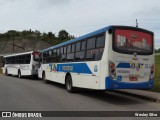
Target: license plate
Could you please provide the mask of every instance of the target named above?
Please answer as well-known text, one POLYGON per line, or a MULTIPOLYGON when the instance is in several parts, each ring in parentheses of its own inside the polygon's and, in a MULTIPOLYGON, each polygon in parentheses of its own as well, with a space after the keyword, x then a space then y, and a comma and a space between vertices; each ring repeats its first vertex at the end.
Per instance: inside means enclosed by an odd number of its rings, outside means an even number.
POLYGON ((136 77, 130 77, 130 81, 137 81, 139 79, 136 77))

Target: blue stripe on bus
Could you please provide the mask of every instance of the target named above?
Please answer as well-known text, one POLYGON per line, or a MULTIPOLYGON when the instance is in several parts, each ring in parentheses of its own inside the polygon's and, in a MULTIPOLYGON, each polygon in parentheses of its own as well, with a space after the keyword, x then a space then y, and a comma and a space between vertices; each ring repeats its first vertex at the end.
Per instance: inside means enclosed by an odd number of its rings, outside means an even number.
POLYGON ((151 89, 153 87, 154 79, 150 80, 149 80, 146 82, 137 83, 133 83, 121 82, 116 80, 112 80, 110 77, 106 77, 105 82, 105 88, 106 90, 119 89, 151 89))
POLYGON ((71 64, 57 64, 57 71, 60 72, 68 72, 79 73, 88 74, 92 74, 92 73, 87 64, 85 63, 73 63, 71 64))
POLYGON ((131 68, 130 63, 119 63, 116 68, 131 68))

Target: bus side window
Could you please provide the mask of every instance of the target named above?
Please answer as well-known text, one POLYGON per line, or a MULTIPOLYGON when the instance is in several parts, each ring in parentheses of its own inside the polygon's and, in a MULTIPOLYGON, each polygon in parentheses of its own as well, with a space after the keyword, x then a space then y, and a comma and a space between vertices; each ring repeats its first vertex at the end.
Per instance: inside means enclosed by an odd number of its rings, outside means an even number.
POLYGON ((25 62, 26 64, 30 64, 31 56, 31 54, 27 54, 29 55, 26 55, 25 62))
POLYGON ((81 47, 81 51, 87 50, 86 49, 86 41, 82 41, 81 47))
POLYGON ((5 58, 3 58, 2 61, 2 65, 4 68, 5 64, 5 58))
POLYGON ((19 63, 17 64, 21 64, 21 56, 17 56, 18 58, 17 62, 19 63))
POLYGON ((96 42, 96 47, 95 56, 95 60, 101 60, 103 54, 105 43, 105 36, 103 35, 99 36, 98 35, 96 42))
POLYGON ((76 52, 79 52, 80 51, 81 43, 82 42, 77 42, 76 45, 76 52))
POLYGON ((101 60, 103 54, 105 42, 105 37, 106 36, 102 35, 100 36, 99 36, 95 38, 88 39, 87 43, 87 47, 86 58, 88 60, 101 60))
POLYGON ((103 54, 104 48, 97 48, 99 49, 95 49, 95 60, 101 60, 103 54))
POLYGON ((66 57, 67 47, 65 45, 64 50, 64 54, 62 56, 62 61, 65 62, 66 61, 66 57))
POLYGON ((81 52, 76 52, 75 55, 75 60, 78 61, 83 61, 85 57, 85 51, 79 51, 81 52))
POLYGON ((82 42, 77 42, 76 45, 75 60, 76 61, 83 61, 85 59, 85 55, 86 43, 85 41, 80 41, 82 42))
POLYGON ((90 49, 94 49, 95 48, 95 44, 96 38, 94 37, 95 38, 91 38, 87 40, 87 49, 89 50, 90 49))
POLYGON ((87 60, 91 60, 95 59, 95 49, 91 49, 93 50, 88 50, 86 54, 86 58, 87 60))
POLYGON ((53 55, 52 50, 51 50, 47 53, 49 53, 48 59, 48 63, 52 63, 52 53, 53 55))
POLYGON ((7 62, 7 57, 3 59, 5 59, 5 64, 7 64, 8 60, 7 62))
POLYGON ((46 52, 43 52, 43 63, 46 63, 46 52))
POLYGON ((96 42, 96 38, 94 37, 95 38, 91 38, 87 40, 87 45, 86 58, 88 60, 95 60, 95 52, 96 42))
POLYGON ((64 47, 65 46, 61 47, 60 60, 60 62, 65 62, 66 58, 66 46, 64 47))
POLYGON ((104 47, 105 43, 105 36, 103 35, 98 37, 97 36, 96 44, 96 48, 104 47))
POLYGON ((53 59, 53 63, 57 62, 56 61, 56 49, 53 50, 53 56, 52 54, 53 59))
POLYGON ((67 53, 71 53, 71 45, 68 45, 67 48, 67 53))
POLYGON ((57 49, 56 58, 56 62, 59 63, 60 59, 60 48, 57 49))
POLYGON ((68 45, 67 50, 67 55, 66 60, 69 62, 73 62, 74 61, 74 57, 75 53, 74 55, 75 47, 75 43, 71 45, 68 45))

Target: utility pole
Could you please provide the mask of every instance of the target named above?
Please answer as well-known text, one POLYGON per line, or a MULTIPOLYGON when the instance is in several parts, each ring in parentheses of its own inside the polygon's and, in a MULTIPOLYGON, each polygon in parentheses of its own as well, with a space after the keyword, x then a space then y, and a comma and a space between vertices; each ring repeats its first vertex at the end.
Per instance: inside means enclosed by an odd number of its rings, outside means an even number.
POLYGON ((32 34, 33 38, 33 49, 35 52, 36 48, 36 45, 37 33, 34 33, 32 34))
POLYGON ((136 26, 138 29, 138 20, 136 18, 136 26))
POLYGON ((16 47, 23 50, 24 52, 25 50, 25 48, 20 46, 16 45, 14 41, 14 36, 12 36, 12 39, 13 43, 11 44, 13 47, 13 54, 15 51, 15 47, 16 47))
POLYGON ((14 49, 14 37, 12 35, 13 47, 13 54, 15 50, 14 49))

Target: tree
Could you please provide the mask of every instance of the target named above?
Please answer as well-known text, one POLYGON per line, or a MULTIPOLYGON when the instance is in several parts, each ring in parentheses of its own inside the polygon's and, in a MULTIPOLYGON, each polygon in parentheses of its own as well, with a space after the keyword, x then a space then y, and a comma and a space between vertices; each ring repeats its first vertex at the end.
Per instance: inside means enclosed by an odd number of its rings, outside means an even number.
POLYGON ((160 53, 160 48, 154 51, 157 53, 160 53))
POLYGON ((59 30, 58 37, 60 40, 67 40, 69 37, 69 33, 67 31, 63 30, 61 30, 60 32, 59 30))
MULTIPOLYGON (((38 36, 38 39, 41 35, 40 31, 36 30, 35 29, 34 35, 35 33, 37 38, 38 36)), ((30 31, 31 31, 31 30, 30 29, 30 31)))

